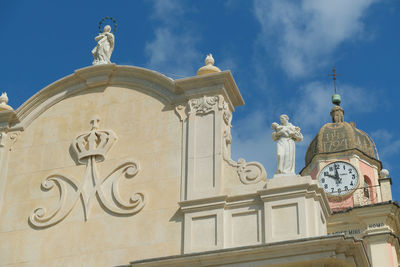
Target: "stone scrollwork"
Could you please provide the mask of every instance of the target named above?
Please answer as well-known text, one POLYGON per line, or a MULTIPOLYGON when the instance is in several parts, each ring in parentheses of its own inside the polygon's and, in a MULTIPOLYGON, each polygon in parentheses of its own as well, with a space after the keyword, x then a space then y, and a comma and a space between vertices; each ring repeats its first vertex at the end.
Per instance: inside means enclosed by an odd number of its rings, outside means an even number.
POLYGON ((223 103, 225 102, 223 97, 222 95, 219 95, 215 96, 204 96, 200 98, 194 99, 189 100, 189 106, 190 110, 189 113, 194 114, 192 113, 199 114, 205 114, 214 111, 214 107, 217 106, 219 110, 222 110, 224 105, 223 103))
MULTIPOLYGON (((232 139, 231 130, 232 113, 227 102, 222 95, 217 95, 213 96, 204 96, 200 98, 190 99, 188 103, 189 116, 192 115, 203 115, 212 112, 218 112, 218 116, 222 116, 223 125, 222 126, 223 148, 223 158, 230 166, 235 167, 240 180, 244 184, 255 184, 266 179, 267 175, 264 167, 259 162, 247 162, 243 159, 239 159, 237 163, 231 159, 231 143, 232 139)), ((179 105, 175 107, 175 112, 179 115, 182 121, 186 119, 185 106, 179 105)))
POLYGON ((175 111, 179 117, 181 121, 185 121, 187 117, 186 110, 186 106, 184 105, 178 104, 180 105, 175 106, 175 111))
POLYGON ((11 149, 12 146, 16 141, 20 133, 21 132, 13 132, 1 131, 0 134, 0 147, 8 147, 11 149))
POLYGON ((113 214, 120 215, 132 215, 140 211, 145 206, 145 198, 143 193, 133 193, 128 202, 122 199, 118 191, 118 184, 121 177, 130 178, 134 177, 140 170, 139 164, 136 161, 130 160, 120 165, 107 175, 101 178, 97 170, 97 163, 104 160, 106 154, 116 140, 116 136, 111 130, 98 130, 99 118, 91 120, 92 128, 90 132, 77 136, 72 143, 72 147, 76 153, 80 164, 86 165, 86 169, 80 183, 72 178, 57 174, 51 175, 44 179, 41 185, 43 190, 48 191, 56 187, 59 192, 59 201, 55 209, 50 213, 43 207, 39 207, 33 210, 29 218, 30 223, 34 226, 39 228, 52 226, 65 218, 72 210, 79 199, 81 199, 84 211, 85 222, 88 219, 90 208, 96 198, 104 208, 113 214))
POLYGON ((0 147, 4 147, 5 145, 5 140, 7 136, 8 135, 4 132, 0 132, 0 147))
POLYGON ((266 179, 267 175, 264 167, 260 163, 256 162, 248 162, 241 158, 236 162, 231 159, 231 145, 232 139, 231 130, 232 126, 231 124, 232 118, 232 114, 229 108, 227 103, 222 99, 221 104, 223 112, 222 114, 224 123, 224 129, 223 136, 224 140, 223 155, 224 160, 231 166, 236 168, 240 181, 244 184, 255 184, 266 179))
POLYGON ((247 162, 243 159, 242 158, 238 160, 237 165, 237 171, 240 179, 242 183, 247 184, 254 184, 266 179, 267 175, 265 169, 260 163, 256 162, 247 162))

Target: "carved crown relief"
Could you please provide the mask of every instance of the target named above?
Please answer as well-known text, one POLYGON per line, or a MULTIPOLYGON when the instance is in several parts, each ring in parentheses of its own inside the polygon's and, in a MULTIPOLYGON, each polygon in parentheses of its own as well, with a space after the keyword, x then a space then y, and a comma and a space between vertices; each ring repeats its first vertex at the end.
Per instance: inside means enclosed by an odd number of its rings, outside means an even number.
POLYGON ((78 199, 81 199, 84 212, 84 220, 88 220, 90 208, 96 198, 100 205, 113 214, 120 215, 132 215, 140 211, 145 206, 145 199, 143 193, 134 193, 130 198, 129 202, 122 200, 118 191, 118 182, 121 177, 130 178, 134 177, 140 170, 139 165, 136 161, 130 160, 116 167, 112 172, 105 176, 101 177, 97 170, 97 163, 104 161, 107 153, 118 138, 112 130, 99 130, 99 118, 96 117, 91 121, 92 129, 87 133, 79 135, 73 140, 71 145, 77 156, 79 163, 87 166, 80 183, 73 178, 58 174, 51 175, 44 179, 41 185, 43 190, 47 191, 52 189, 56 186, 60 192, 58 205, 53 212, 48 213, 44 207, 37 207, 31 214, 29 218, 30 223, 37 227, 47 227, 56 224, 65 218, 72 210, 78 201, 78 199))

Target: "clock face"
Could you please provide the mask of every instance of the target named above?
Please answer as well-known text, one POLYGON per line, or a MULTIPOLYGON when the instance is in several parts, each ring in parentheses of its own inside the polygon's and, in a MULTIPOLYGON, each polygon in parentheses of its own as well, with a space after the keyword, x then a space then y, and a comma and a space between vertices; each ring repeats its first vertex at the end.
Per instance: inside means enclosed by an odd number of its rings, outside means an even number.
POLYGON ((353 191, 357 187, 358 183, 358 174, 355 168, 350 164, 346 162, 338 161, 329 164, 323 168, 318 177, 320 187, 324 189, 326 193, 332 196, 340 196, 345 195, 353 191))

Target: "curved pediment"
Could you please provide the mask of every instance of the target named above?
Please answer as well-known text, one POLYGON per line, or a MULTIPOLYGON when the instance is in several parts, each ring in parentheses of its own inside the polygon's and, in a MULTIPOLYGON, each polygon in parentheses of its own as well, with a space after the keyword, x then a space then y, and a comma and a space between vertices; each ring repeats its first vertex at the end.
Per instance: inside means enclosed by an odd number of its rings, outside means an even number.
POLYGON ((218 91, 230 99, 229 105, 232 111, 235 106, 239 106, 245 104, 230 71, 225 71, 217 73, 174 80, 158 72, 139 67, 110 64, 103 64, 84 68, 77 70, 72 74, 57 81, 44 88, 33 96, 17 109, 14 118, 11 122, 10 129, 24 129, 37 117, 52 106, 65 99, 80 93, 90 93, 92 89, 102 90, 109 86, 122 86, 126 88, 133 88, 140 90, 157 98, 166 105, 187 101, 189 97, 218 91))
POLYGON ((170 78, 160 73, 139 67, 127 66, 120 66, 113 64, 91 66, 77 70, 72 74, 65 77, 55 82, 44 88, 33 96, 17 109, 15 119, 12 123, 12 128, 24 129, 37 117, 52 106, 65 99, 80 93, 90 93, 93 89, 103 90, 108 86, 122 86, 128 88, 136 88, 156 97, 167 105, 173 102, 178 98, 174 81, 170 78))

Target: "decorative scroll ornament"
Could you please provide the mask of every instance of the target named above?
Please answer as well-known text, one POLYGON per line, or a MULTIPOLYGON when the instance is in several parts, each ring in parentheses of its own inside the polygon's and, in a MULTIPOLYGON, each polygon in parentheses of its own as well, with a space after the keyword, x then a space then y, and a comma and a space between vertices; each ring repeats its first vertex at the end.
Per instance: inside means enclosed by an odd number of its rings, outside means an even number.
POLYGON ((0 130, 0 148, 2 147, 6 147, 11 150, 13 145, 16 141, 20 133, 21 132, 7 132, 6 130, 2 130, 1 132, 0 130))
POLYGON ((237 163, 237 171, 240 179, 242 183, 247 184, 254 184, 266 179, 267 175, 265 169, 260 163, 256 162, 245 162, 247 161, 241 158, 240 158, 237 163))
POLYGON ((0 132, 0 147, 4 147, 6 145, 6 141, 5 141, 7 137, 7 133, 5 132, 0 132))
POLYGON ((175 107, 175 111, 179 117, 181 121, 182 121, 186 120, 187 116, 186 111, 186 106, 184 105, 178 105, 175 107))
POLYGON ((141 193, 134 193, 128 202, 122 200, 118 191, 119 177, 132 178, 139 172, 139 164, 135 161, 130 160, 117 167, 109 174, 100 179, 97 169, 97 163, 103 161, 107 153, 117 139, 115 134, 110 130, 98 130, 99 118, 95 117, 91 122, 92 126, 91 132, 77 136, 72 142, 72 147, 76 153, 79 163, 86 166, 86 170, 80 183, 72 178, 57 174, 49 175, 42 183, 42 188, 47 191, 53 189, 55 185, 60 193, 58 205, 53 212, 48 213, 44 207, 38 207, 30 215, 29 220, 32 225, 39 228, 53 225, 64 219, 72 210, 80 198, 84 211, 84 219, 87 221, 92 203, 96 198, 104 208, 116 215, 132 215, 138 212, 144 207, 145 203, 144 195, 141 193))
MULTIPOLYGON (((231 143, 232 139, 231 130, 232 113, 227 102, 222 95, 217 95, 213 96, 202 96, 204 97, 189 100, 188 105, 189 111, 189 115, 203 115, 212 112, 222 112, 223 128, 222 127, 223 143, 223 158, 230 166, 235 167, 240 180, 244 184, 255 184, 266 180, 267 174, 264 167, 259 162, 247 162, 243 159, 239 159, 237 163, 231 159, 231 143)), ((182 121, 186 119, 185 106, 179 105, 175 107, 176 114, 177 113, 182 121)))
POLYGON ((223 112, 224 129, 223 136, 224 140, 223 145, 223 157, 226 162, 232 166, 236 168, 240 181, 244 184, 255 184, 261 181, 266 180, 267 174, 264 167, 260 163, 256 162, 246 162, 246 160, 241 158, 236 162, 231 159, 231 145, 232 139, 231 130, 232 126, 231 124, 232 118, 232 114, 225 100, 222 98, 221 104, 223 112))
POLYGON ((219 110, 222 110, 223 108, 224 99, 222 95, 218 95, 216 96, 204 96, 200 98, 194 99, 189 100, 189 106, 190 110, 189 113, 192 114, 205 114, 215 110, 213 109, 217 106, 219 110))

